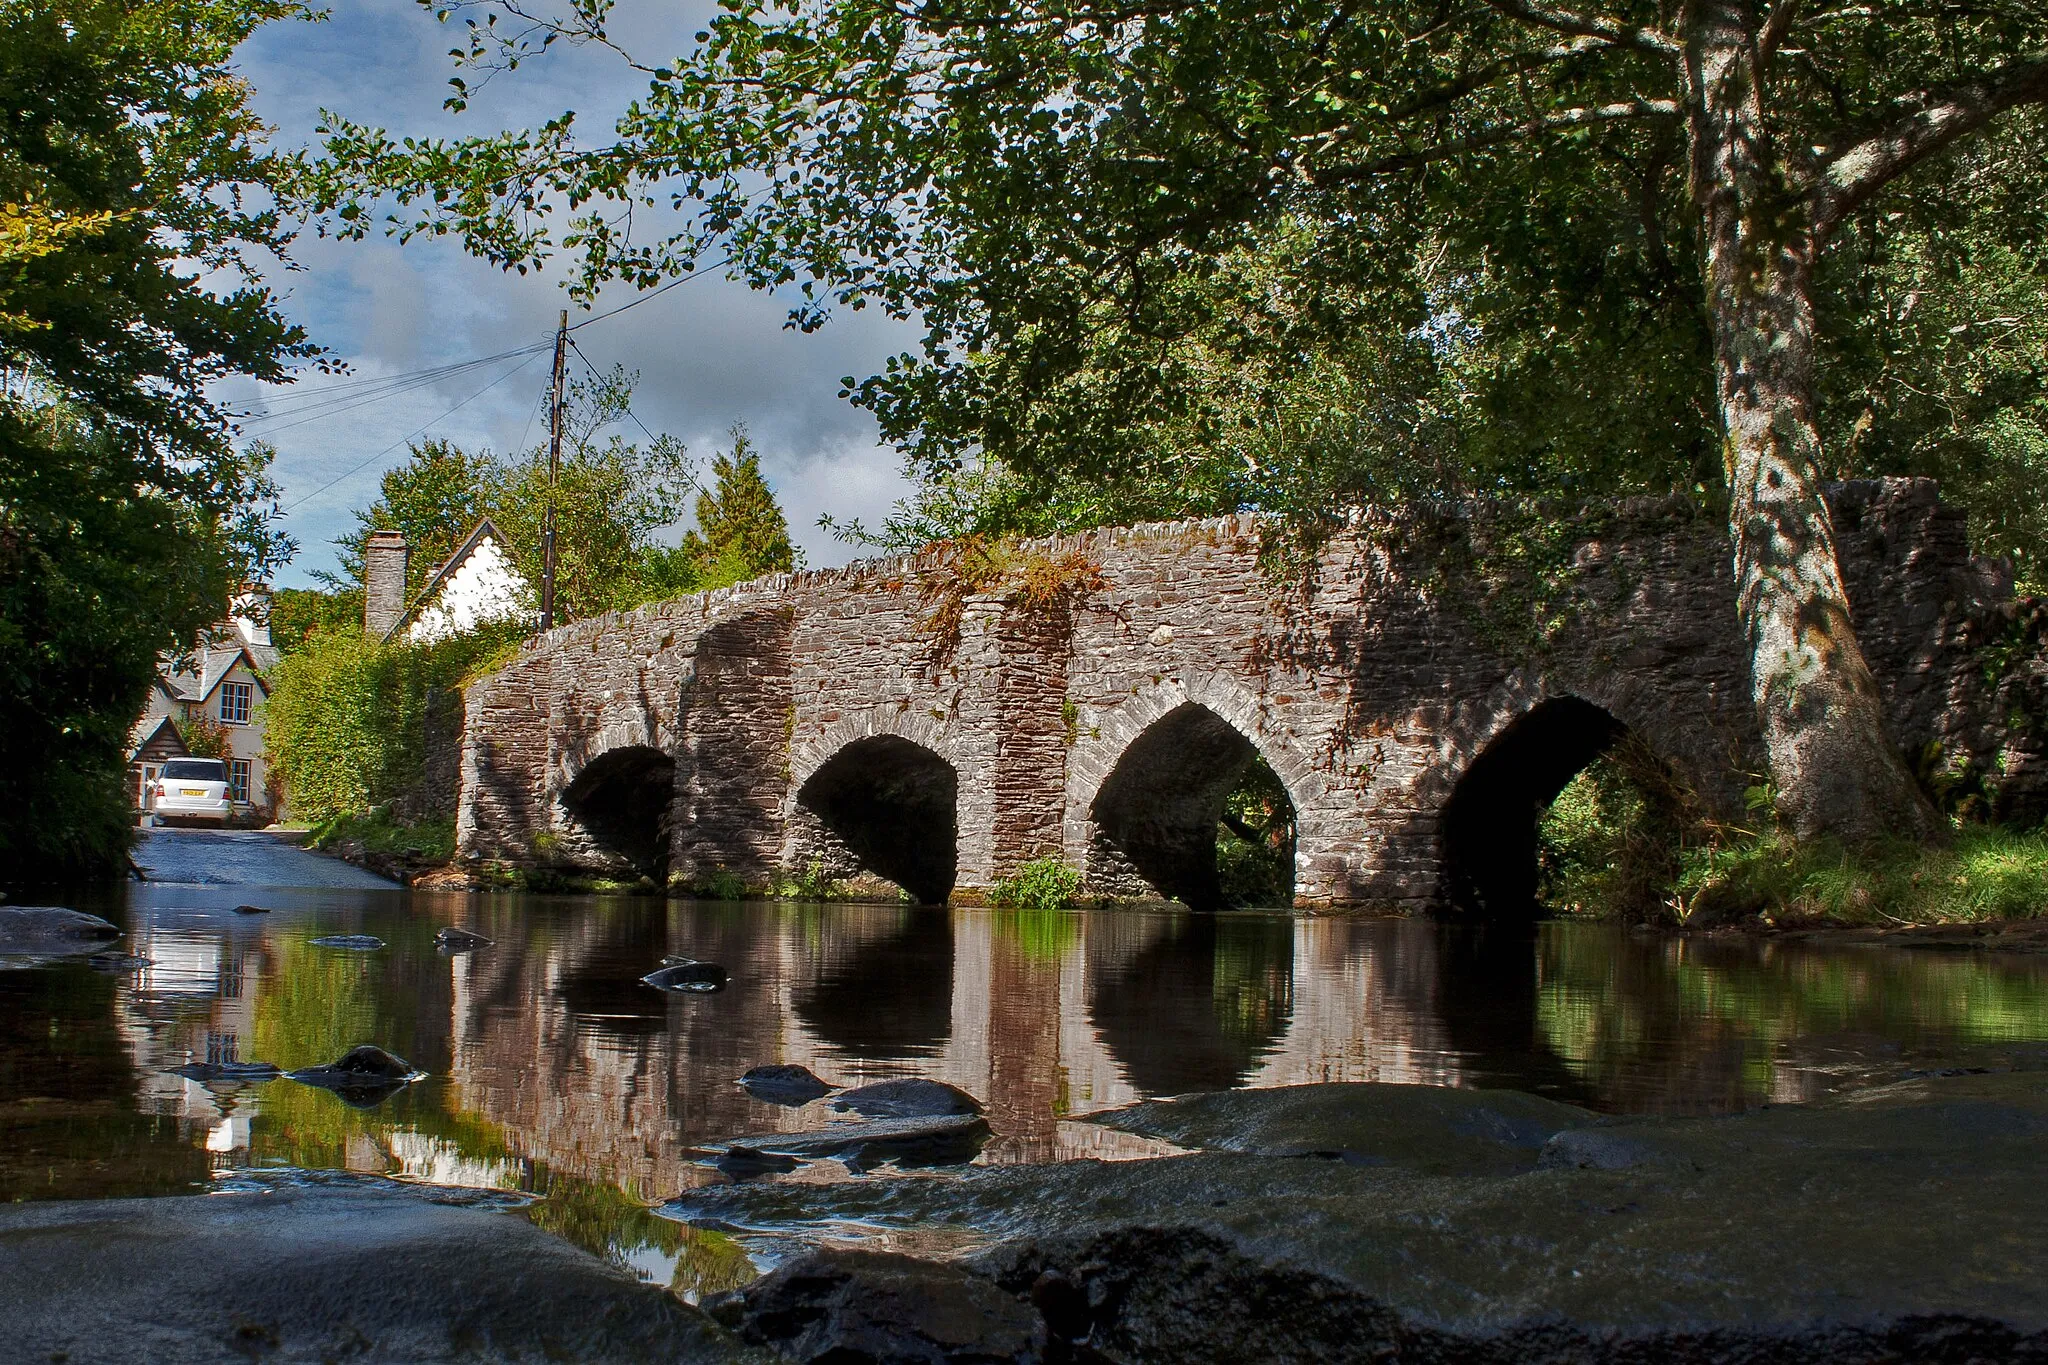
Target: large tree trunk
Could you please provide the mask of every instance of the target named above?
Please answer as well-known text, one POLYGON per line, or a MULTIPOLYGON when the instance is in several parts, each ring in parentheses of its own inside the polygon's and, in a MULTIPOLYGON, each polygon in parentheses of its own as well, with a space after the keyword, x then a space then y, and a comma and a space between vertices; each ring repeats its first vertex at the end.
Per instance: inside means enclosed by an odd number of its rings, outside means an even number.
POLYGON ((1936 819, 1886 734, 1881 696, 1856 639, 1820 478, 1821 446, 1814 414, 1814 336, 1811 283, 1815 239, 1808 214, 1777 173, 1762 112, 1755 52, 1743 4, 1696 0, 1687 33, 1688 101, 1694 198, 1701 214, 1706 296, 1713 333, 1740 620, 1750 649, 1753 693, 1781 815, 1800 838, 1829 834, 1855 843, 1895 834, 1926 837, 1936 830, 1936 819))

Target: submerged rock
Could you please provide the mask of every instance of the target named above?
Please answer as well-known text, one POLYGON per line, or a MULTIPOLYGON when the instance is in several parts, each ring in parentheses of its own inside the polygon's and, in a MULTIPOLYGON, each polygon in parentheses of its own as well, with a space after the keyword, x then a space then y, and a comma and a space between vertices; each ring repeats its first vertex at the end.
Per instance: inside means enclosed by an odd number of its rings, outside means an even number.
POLYGON ((1599 1122, 1596 1114, 1525 1093, 1414 1085, 1353 1083, 1311 1085, 1196 1095, 1084 1116, 1085 1121, 1190 1147, 1271 1156, 1320 1157, 1367 1165, 1393 1164, 1437 1174, 1488 1174, 1530 1169, 1555 1135, 1599 1122))
POLYGON ((175 1069, 173 1073, 203 1083, 259 1083, 276 1079, 284 1074, 281 1069, 271 1063, 259 1061, 236 1061, 219 1063, 192 1063, 175 1069))
POLYGON ((123 930, 103 918, 63 907, 0 905, 0 955, 50 957, 84 954, 108 940, 120 937, 123 930))
POLYGON ((469 951, 491 945, 494 941, 487 937, 456 925, 440 929, 435 936, 435 943, 440 949, 451 954, 469 951))
POLYGON ((353 1107, 370 1108, 381 1103, 424 1074, 415 1070, 410 1063, 373 1045, 362 1045, 332 1063, 285 1073, 294 1081, 328 1090, 353 1107))
POLYGON ((233 913, 244 915, 258 915, 271 913, 270 908, 251 904, 241 904, 233 907, 233 913))
POLYGON ((987 1122, 978 1115, 954 1115, 875 1122, 844 1122, 795 1133, 749 1135, 704 1143, 697 1150, 716 1164, 717 1159, 734 1150, 801 1159, 836 1158, 856 1173, 890 1162, 907 1166, 955 1165, 972 1161, 991 1135, 987 1122))
POLYGON ((742 1181, 768 1174, 782 1174, 796 1170, 801 1163, 797 1158, 785 1154, 768 1152, 733 1142, 707 1160, 706 1164, 736 1180, 742 1181))
POLYGON ((740 1077, 738 1082, 754 1098, 779 1105, 800 1106, 830 1093, 836 1088, 801 1065, 764 1065, 751 1068, 740 1077))
POLYGON ((94 969, 110 973, 135 970, 154 965, 154 959, 138 955, 114 952, 98 952, 90 955, 86 960, 94 969))
POLYGON ((871 1084, 845 1091, 834 1101, 833 1108, 879 1119, 981 1114, 983 1110, 981 1103, 968 1093, 945 1083, 921 1078, 901 1078, 871 1084))
POLYGON ((327 1360, 453 1362, 572 1360, 590 1365, 707 1364, 765 1360, 698 1311, 520 1218, 438 1203, 395 1190, 279 1188, 263 1193, 0 1205, 0 1357, 88 1365, 146 1360, 155 1365, 185 1365, 254 1359, 291 1365, 327 1360))
POLYGON ((683 993, 712 993, 724 990, 728 982, 728 973, 719 964, 682 960, 660 968, 640 979, 647 985, 665 991, 683 993))
POLYGON ((374 951, 383 949, 385 945, 384 941, 374 936, 368 935, 345 934, 319 937, 310 940, 311 945, 337 949, 357 951, 374 951))
POLYGON ((740 1289, 707 1301, 706 1311, 731 1326, 748 1342, 795 1361, 903 1362, 907 1365, 948 1365, 995 1361, 1035 1365, 1046 1356, 1047 1331, 1039 1312, 990 1281, 952 1266, 894 1254, 842 1250, 805 1256, 740 1289))

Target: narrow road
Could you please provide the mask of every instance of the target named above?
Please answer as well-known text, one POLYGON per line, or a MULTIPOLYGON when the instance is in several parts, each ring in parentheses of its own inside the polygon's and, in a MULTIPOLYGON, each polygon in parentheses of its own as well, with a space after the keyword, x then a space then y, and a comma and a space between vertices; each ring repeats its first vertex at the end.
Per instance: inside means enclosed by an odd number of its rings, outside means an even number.
POLYGON ((188 884, 357 889, 391 889, 396 883, 336 859, 311 853, 263 831, 153 828, 144 830, 132 856, 151 881, 188 884))

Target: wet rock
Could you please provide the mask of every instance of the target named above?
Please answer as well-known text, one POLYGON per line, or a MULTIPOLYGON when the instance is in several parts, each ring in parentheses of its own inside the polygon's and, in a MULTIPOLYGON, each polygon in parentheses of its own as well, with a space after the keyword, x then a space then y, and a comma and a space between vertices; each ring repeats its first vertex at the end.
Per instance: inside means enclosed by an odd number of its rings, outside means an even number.
POLYGON ((310 940, 311 945, 344 950, 359 951, 377 951, 385 947, 384 941, 374 936, 364 935, 345 934, 319 937, 310 940))
POLYGON ((140 955, 112 952, 100 952, 89 955, 87 962, 96 970, 112 973, 137 970, 154 964, 154 960, 140 955))
POLYGON ((725 969, 717 964, 684 960, 662 967, 642 978, 643 983, 660 990, 682 993, 712 993, 724 990, 728 982, 728 975, 725 969))
POLYGON ((838 1251, 808 1255, 739 1290, 708 1301, 707 1310, 751 1344, 766 1347, 795 1362, 902 1362, 906 1365, 962 1365, 1001 1362, 1034 1365, 1046 1358, 1046 1328, 1037 1310, 985 1279, 952 1266, 887 1253, 838 1251))
POLYGON ((373 1045, 363 1045, 354 1049, 336 1062, 286 1073, 291 1080, 331 1091, 346 1103, 358 1108, 375 1107, 421 1076, 408 1062, 373 1045))
POLYGON ((735 1143, 728 1145, 704 1163, 739 1182, 770 1174, 784 1174, 795 1170, 802 1164, 796 1157, 765 1151, 735 1143))
POLYGON ((271 913, 270 908, 251 904, 241 904, 232 908, 233 913, 244 915, 258 915, 271 913))
POLYGON ((973 1096, 951 1085, 921 1078, 900 1078, 859 1087, 843 1092, 832 1107, 844 1111, 854 1111, 871 1118, 887 1119, 981 1114, 984 1107, 973 1096))
POLYGON ((888 1163, 922 1166, 962 1164, 971 1161, 992 1134, 985 1120, 978 1115, 949 1115, 933 1117, 871 1122, 845 1122, 796 1133, 747 1135, 702 1144, 697 1150, 712 1159, 735 1149, 801 1159, 836 1158, 857 1172, 888 1163))
POLYGON ((90 953, 96 946, 121 935, 119 927, 99 917, 63 907, 0 905, 0 955, 14 955, 52 957, 90 953))
POLYGON ((764 1065, 751 1068, 740 1077, 738 1082, 754 1098, 779 1105, 800 1106, 830 1093, 836 1088, 818 1077, 807 1068, 799 1065, 764 1065))
MULTIPOLYGON (((2048 1358, 2048 1185, 2039 1176, 2048 1133, 2048 1077, 2037 1072, 1923 1078, 1828 1101, 1711 1119, 1636 1119, 1558 1129, 1538 1165, 1512 1124, 1514 1163, 1479 1149, 1431 1171, 1416 1128, 1381 1164, 1303 1159, 1279 1149, 1329 1136, 1287 1131, 1303 1120, 1305 1096, 1247 1091, 1231 1131, 1286 1135, 1269 1153, 1211 1150, 1155 1161, 971 1168, 952 1178, 695 1190, 668 1208, 671 1217, 755 1227, 888 1228, 992 1243, 964 1264, 1046 1316, 1049 1347, 1130 1362, 1375 1360, 1601 1362, 1961 1360, 2038 1362, 2048 1358)), ((1182 1122, 1157 1112, 1154 1129, 1194 1138, 1222 1096, 1163 1103, 1191 1110, 1182 1122)), ((1458 1145, 1462 1110, 1445 1110, 1444 1142, 1458 1145)))
POLYGON ((429 1202, 403 1192, 279 1187, 266 1193, 0 1205, 0 1356, 13 1360, 99 1365, 146 1360, 155 1365, 194 1365, 252 1358, 289 1365, 327 1360, 453 1362, 573 1360, 591 1365, 638 1365, 642 1362, 764 1362, 765 1357, 672 1296, 514 1216, 429 1202))
POLYGON ((438 948, 449 954, 471 951, 494 943, 490 938, 458 926, 450 926, 440 929, 435 936, 435 942, 438 948))
POLYGON ((260 1061, 237 1061, 218 1063, 192 1063, 175 1069, 173 1073, 202 1083, 262 1083, 279 1078, 283 1073, 276 1065, 260 1061))
POLYGON ((1085 1117, 1087 1121, 1189 1147, 1272 1156, 1324 1157, 1362 1165, 1390 1164, 1440 1174, 1505 1173, 1534 1167, 1547 1142, 1559 1133, 1599 1122, 1598 1115, 1520 1092, 1370 1083, 1312 1085, 1208 1094, 1146 1103, 1085 1117))

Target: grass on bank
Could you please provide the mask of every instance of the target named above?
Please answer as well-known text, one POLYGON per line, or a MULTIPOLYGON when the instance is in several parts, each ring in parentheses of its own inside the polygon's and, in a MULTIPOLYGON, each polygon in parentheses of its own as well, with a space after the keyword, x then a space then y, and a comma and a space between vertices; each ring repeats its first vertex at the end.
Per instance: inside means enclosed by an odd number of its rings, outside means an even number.
MULTIPOLYGON (((1540 886, 1543 903, 1566 914, 1704 927, 1764 918, 1774 923, 1827 922, 1853 925, 1938 924, 2035 917, 2048 913, 2048 831, 1959 822, 1944 847, 1903 841, 1854 850, 1830 841, 1799 842, 1780 832, 1735 830, 1703 820, 1683 793, 1639 755, 1619 748, 1583 771, 1556 799, 1539 824, 1540 886)), ((1758 801, 1757 824, 1769 823, 1767 794, 1758 801)))
POLYGON ((348 840, 358 842, 368 851, 423 863, 444 862, 453 857, 455 844, 454 823, 452 817, 405 823, 394 818, 386 807, 378 807, 366 815, 341 815, 313 823, 308 842, 315 849, 328 849, 348 840))

